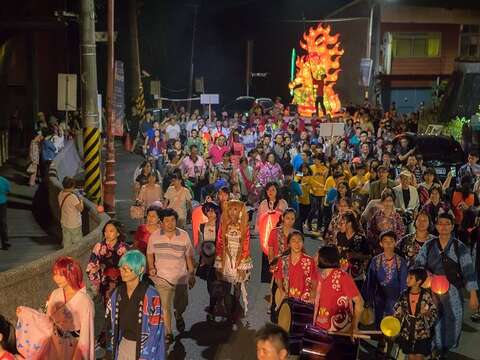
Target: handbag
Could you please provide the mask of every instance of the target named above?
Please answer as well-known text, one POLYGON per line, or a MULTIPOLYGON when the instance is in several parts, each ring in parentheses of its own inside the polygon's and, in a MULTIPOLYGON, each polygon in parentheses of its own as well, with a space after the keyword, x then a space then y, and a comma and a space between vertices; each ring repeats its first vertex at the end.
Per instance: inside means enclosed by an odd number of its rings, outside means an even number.
POLYGON ((32 162, 31 162, 26 169, 26 173, 32 175, 30 174, 34 174, 37 170, 37 164, 36 164, 32 162))
POLYGON ((369 326, 373 324, 375 321, 375 315, 374 311, 372 307, 370 307, 368 306, 364 308, 359 321, 360 321, 361 324, 365 326, 369 326))
POLYGON ((131 219, 143 219, 145 215, 145 208, 143 205, 135 204, 130 207, 130 215, 131 219))

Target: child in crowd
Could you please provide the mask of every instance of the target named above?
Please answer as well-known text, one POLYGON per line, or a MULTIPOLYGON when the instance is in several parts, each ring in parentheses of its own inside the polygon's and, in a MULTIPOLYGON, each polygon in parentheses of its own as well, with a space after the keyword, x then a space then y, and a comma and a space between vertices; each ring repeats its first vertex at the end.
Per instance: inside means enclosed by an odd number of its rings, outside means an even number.
POLYGON ((0 315, 0 360, 15 360, 15 358, 9 350, 11 350, 11 340, 14 336, 14 329, 10 324, 4 317, 0 315))
POLYGON ((393 315, 400 320, 401 324, 400 334, 396 340, 403 353, 407 355, 409 360, 421 360, 431 353, 432 343, 433 328, 438 316, 438 310, 432 297, 430 290, 421 287, 427 278, 427 271, 423 268, 413 268, 408 271, 407 280, 408 289, 402 294, 394 306, 394 311, 393 315))

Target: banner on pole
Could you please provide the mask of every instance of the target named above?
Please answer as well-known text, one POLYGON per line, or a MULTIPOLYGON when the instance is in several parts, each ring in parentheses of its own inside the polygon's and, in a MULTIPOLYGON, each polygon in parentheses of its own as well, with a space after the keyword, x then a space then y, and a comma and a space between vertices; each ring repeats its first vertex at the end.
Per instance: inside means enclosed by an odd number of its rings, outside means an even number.
POLYGON ((114 136, 123 136, 123 131, 125 115, 125 86, 124 69, 124 65, 122 61, 117 60, 115 63, 114 91, 113 102, 113 110, 114 114, 113 131, 114 136))

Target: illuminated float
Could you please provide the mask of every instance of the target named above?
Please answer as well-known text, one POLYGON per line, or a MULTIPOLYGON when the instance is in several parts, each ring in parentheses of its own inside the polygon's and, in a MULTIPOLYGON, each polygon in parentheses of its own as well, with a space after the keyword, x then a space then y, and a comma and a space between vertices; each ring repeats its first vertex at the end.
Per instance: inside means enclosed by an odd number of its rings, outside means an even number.
POLYGON ((324 90, 324 104, 328 114, 332 115, 340 111, 341 105, 339 98, 333 88, 338 78, 340 71, 340 58, 344 54, 344 50, 340 48, 339 34, 330 35, 331 27, 320 24, 316 27, 311 27, 308 31, 303 34, 303 40, 300 41, 301 48, 305 50, 308 54, 297 57, 295 62, 296 68, 295 78, 289 84, 290 91, 293 91, 293 104, 297 105, 298 113, 302 116, 312 116, 315 112, 315 102, 316 90, 313 84, 313 78, 318 80, 324 73, 326 76, 324 90))

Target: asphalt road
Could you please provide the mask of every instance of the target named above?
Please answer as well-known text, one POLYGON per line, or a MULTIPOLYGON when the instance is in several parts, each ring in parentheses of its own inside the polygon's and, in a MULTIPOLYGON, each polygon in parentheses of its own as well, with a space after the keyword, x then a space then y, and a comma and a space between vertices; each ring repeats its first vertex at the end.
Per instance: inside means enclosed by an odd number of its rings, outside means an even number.
MULTIPOLYGON (((222 360, 251 360, 256 359, 254 339, 256 331, 268 321, 267 310, 267 304, 264 298, 269 292, 267 284, 260 284, 261 253, 257 237, 252 237, 251 242, 251 253, 254 264, 253 272, 247 287, 249 301, 247 314, 240 323, 232 326, 224 322, 207 322, 204 309, 208 304, 208 295, 205 282, 199 279, 194 287, 189 293, 189 305, 184 316, 186 324, 186 331, 181 334, 175 332, 176 338, 175 344, 171 346, 168 359, 183 360, 217 359, 222 360)), ((129 218, 129 208, 132 199, 133 177, 134 168, 143 160, 140 156, 127 153, 117 146, 117 163, 116 167, 117 189, 117 219, 125 224, 127 231, 132 231, 136 229, 137 223, 129 218)), ((480 359, 478 343, 480 330, 480 325, 471 323, 468 318, 470 313, 467 309, 460 348, 448 358, 458 360, 476 360, 480 359)), ((308 253, 313 254, 320 244, 317 240, 307 238, 305 246, 308 253)), ((365 343, 361 359, 372 359, 373 348, 365 343)), ((132 234, 128 238, 132 240, 132 234)))

